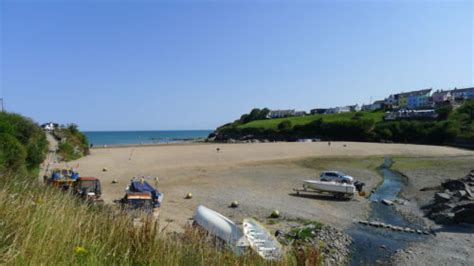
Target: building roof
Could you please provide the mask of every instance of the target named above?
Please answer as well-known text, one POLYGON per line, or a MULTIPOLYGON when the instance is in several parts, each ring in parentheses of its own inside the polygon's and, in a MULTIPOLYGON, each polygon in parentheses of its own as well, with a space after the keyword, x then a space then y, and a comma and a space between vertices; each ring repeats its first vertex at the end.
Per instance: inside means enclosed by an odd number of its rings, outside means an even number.
POLYGON ((386 101, 382 100, 378 100, 374 102, 372 103, 374 104, 382 104, 386 101))
POLYGON ((411 96, 421 96, 430 93, 432 91, 431 87, 430 89, 426 89, 414 91, 403 93, 401 93, 394 95, 399 97, 402 96, 408 97, 411 96))
POLYGON ((293 112, 296 110, 294 109, 290 109, 286 110, 272 110, 269 112, 293 112))
POLYGON ((471 88, 463 88, 459 89, 455 88, 456 89, 451 90, 451 92, 463 92, 474 91, 474 87, 469 87, 471 88))
POLYGON ((440 90, 442 91, 435 91, 432 96, 436 96, 441 95, 439 96, 443 95, 447 95, 451 93, 451 91, 446 91, 440 90))

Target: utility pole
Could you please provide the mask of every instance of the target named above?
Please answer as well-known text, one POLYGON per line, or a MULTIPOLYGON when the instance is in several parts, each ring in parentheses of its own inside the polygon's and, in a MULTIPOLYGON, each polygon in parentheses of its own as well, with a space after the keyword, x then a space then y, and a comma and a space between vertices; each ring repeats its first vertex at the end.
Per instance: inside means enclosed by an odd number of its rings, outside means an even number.
POLYGON ((0 98, 0 112, 4 112, 4 102, 3 98, 0 98))

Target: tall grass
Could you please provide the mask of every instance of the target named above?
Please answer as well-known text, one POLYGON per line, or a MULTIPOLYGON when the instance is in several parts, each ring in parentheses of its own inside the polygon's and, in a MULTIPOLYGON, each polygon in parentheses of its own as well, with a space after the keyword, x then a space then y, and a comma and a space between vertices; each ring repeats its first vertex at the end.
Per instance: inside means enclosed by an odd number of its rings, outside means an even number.
MULTIPOLYGON (((20 265, 27 264, 62 265, 67 264, 118 265, 270 265, 252 252, 242 256, 236 256, 230 251, 212 244, 212 238, 204 236, 193 230, 188 230, 183 234, 173 234, 160 232, 156 223, 148 222, 139 228, 133 227, 131 218, 114 210, 108 206, 89 206, 73 196, 54 188, 46 187, 35 182, 20 178, 12 179, 0 179, 0 264, 20 265)), ((272 265, 294 265, 302 263, 296 259, 295 252, 290 251, 284 260, 272 265)), ((320 261, 318 252, 312 252, 307 261, 320 261)))

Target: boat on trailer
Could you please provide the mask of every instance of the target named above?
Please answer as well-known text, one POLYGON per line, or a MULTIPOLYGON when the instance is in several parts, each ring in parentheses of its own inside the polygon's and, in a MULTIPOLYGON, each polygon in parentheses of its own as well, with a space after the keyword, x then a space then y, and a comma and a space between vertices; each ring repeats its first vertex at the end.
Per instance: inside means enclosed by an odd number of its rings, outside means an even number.
POLYGON ((334 197, 344 199, 351 199, 356 193, 361 191, 365 183, 357 182, 357 181, 352 184, 335 182, 336 181, 327 181, 307 180, 303 180, 303 189, 293 189, 296 193, 298 195, 303 192, 312 193, 316 193, 333 195, 334 197))

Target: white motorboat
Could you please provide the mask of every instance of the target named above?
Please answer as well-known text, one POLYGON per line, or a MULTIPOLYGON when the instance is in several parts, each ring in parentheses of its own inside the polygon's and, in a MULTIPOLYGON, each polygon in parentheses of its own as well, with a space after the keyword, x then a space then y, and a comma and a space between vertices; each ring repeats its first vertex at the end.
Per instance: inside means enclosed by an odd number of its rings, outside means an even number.
POLYGON ((340 193, 351 194, 355 194, 356 192, 356 187, 352 184, 343 183, 339 183, 334 181, 329 182, 325 181, 309 180, 304 180, 303 183, 303 187, 315 190, 326 192, 340 193))
POLYGON ((274 237, 259 223, 253 219, 249 218, 243 219, 243 232, 251 248, 259 254, 263 258, 267 260, 277 260, 281 259, 283 254, 281 245, 275 237, 274 237))
POLYGON ((240 228, 232 221, 223 215, 204 206, 200 205, 197 208, 193 216, 194 222, 201 227, 207 231, 211 234, 217 237, 228 244, 234 252, 238 254, 242 254, 249 245, 240 228))

